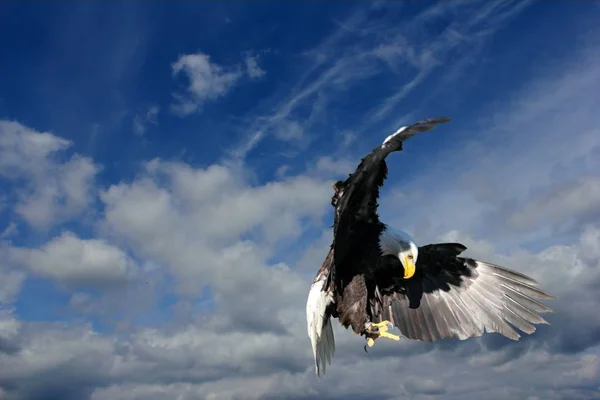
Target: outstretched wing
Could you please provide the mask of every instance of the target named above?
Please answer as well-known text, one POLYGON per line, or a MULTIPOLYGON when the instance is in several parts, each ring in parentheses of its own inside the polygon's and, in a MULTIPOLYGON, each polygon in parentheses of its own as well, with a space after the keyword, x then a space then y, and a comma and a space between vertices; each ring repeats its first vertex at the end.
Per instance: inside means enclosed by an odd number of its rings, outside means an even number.
POLYGON ((362 258, 371 259, 375 254, 370 254, 371 250, 376 251, 381 227, 377 212, 379 191, 387 175, 387 167, 384 159, 392 152, 402 150, 402 143, 414 135, 432 130, 436 125, 450 121, 448 117, 440 117, 423 120, 411 125, 402 127, 385 139, 383 143, 375 148, 363 158, 357 168, 345 181, 336 183, 334 187, 336 191, 331 203, 335 205, 334 236, 334 263, 336 267, 343 266, 343 274, 349 277, 355 275, 363 265, 362 258))
POLYGON ((306 308, 307 323, 308 335, 311 342, 315 364, 315 368, 317 376, 325 373, 327 365, 330 365, 335 351, 335 343, 332 325, 331 317, 336 315, 333 285, 330 279, 330 273, 333 262, 333 250, 331 247, 329 252, 313 281, 307 301, 306 308))
POLYGON ((528 334, 535 332, 535 324, 548 324, 539 314, 551 312, 550 308, 536 300, 555 298, 537 287, 537 282, 524 274, 496 265, 468 258, 457 257, 466 248, 457 242, 420 246, 415 277, 408 280, 402 279, 402 269, 391 256, 387 258, 377 280, 382 309, 371 308, 383 319, 392 322, 406 338, 428 341, 434 341, 444 338, 456 337, 462 340, 472 337, 479 337, 485 332, 496 332, 516 341, 521 337, 515 328, 528 334))

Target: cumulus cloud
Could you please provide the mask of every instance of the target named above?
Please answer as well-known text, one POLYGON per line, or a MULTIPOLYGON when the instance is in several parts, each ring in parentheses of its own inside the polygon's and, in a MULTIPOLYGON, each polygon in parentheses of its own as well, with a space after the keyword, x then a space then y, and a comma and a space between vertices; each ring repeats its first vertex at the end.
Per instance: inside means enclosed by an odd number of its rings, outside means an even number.
MULTIPOLYGON (((18 336, 20 332, 21 324, 15 315, 14 311, 14 307, 1 306, 1 299, 0 301, 0 354, 11 354, 18 350, 18 336)), ((0 389, 2 389, 1 384, 0 389)))
POLYGON ((575 179, 558 186, 552 187, 548 190, 531 196, 523 208, 514 211, 507 222, 510 227, 521 230, 539 226, 543 222, 550 222, 556 230, 573 229, 573 224, 578 227, 582 222, 599 219, 600 215, 600 179, 590 176, 575 179))
MULTIPOLYGON (((365 356, 362 340, 336 325, 337 353, 325 385, 316 385, 303 317, 303 307, 309 280, 321 259, 309 249, 302 263, 310 263, 296 271, 281 263, 270 264, 270 239, 279 242, 295 235, 296 224, 278 227, 264 210, 273 210, 276 220, 302 204, 302 215, 321 215, 331 191, 327 182, 292 176, 281 182, 251 186, 239 171, 218 164, 204 169, 154 159, 134 182, 109 187, 101 196, 106 205, 105 232, 131 247, 137 256, 167 267, 183 282, 190 281, 189 296, 201 285, 211 283, 214 299, 209 312, 192 307, 188 312, 198 315, 179 324, 156 327, 130 327, 127 336, 95 332, 89 325, 21 323, 8 312, 3 317, 4 346, 7 350, 0 355, 0 382, 8 399, 32 398, 51 395, 63 398, 124 399, 179 397, 188 399, 207 398, 277 399, 283 396, 289 399, 359 397, 370 395, 390 398, 444 395, 448 399, 485 394, 488 399, 535 396, 552 399, 589 398, 598 366, 597 355, 600 321, 593 312, 598 299, 592 283, 600 281, 599 225, 587 228, 573 245, 556 245, 535 253, 523 249, 511 254, 502 253, 487 241, 472 241, 471 253, 530 274, 561 299, 552 304, 557 312, 548 318, 553 325, 540 327, 535 336, 514 344, 492 335, 458 344, 455 340, 434 344, 412 342, 382 343, 365 356), (212 227, 226 221, 217 211, 221 208, 259 215, 213 232, 212 227), (368 386, 361 377, 362 371, 378 369, 383 363, 387 368, 370 377, 368 386), (232 206, 227 203, 229 196, 245 199, 232 206), (440 365, 461 365, 460 370, 440 369, 440 365), (470 376, 462 386, 452 385, 462 376, 470 376), (490 370, 496 376, 493 388, 489 384, 490 370), (259 228, 257 236, 240 239, 259 228), (435 374, 436 380, 421 379, 435 374), (202 222, 215 217, 213 224, 202 222), (275 228, 273 237, 266 232, 275 228)), ((65 254, 60 260, 87 260, 81 249, 91 244, 65 233, 31 255, 21 256, 33 269, 63 271, 56 255, 65 254)), ((104 269, 122 274, 125 265, 123 253, 95 242, 105 262, 90 262, 85 277, 98 276, 104 269)), ((89 296, 79 293, 71 299, 78 307, 89 303, 89 296)), ((445 239, 468 238, 465 233, 447 232, 445 239)), ((327 244, 325 231, 317 247, 327 244)), ((56 280, 68 275, 54 271, 56 280)))
MULTIPOLYGON (((9 304, 13 302, 20 291, 23 282, 26 276, 25 272, 13 269, 10 269, 4 265, 0 265, 0 304, 4 303, 9 304)), ((6 261, 2 262, 5 263, 6 261)))
POLYGON ((251 267, 253 262, 263 260, 272 255, 274 245, 300 236, 308 223, 317 223, 326 210, 329 187, 324 181, 301 176, 292 177, 260 186, 250 186, 238 170, 220 165, 213 165, 205 169, 195 169, 186 164, 166 162, 156 160, 148 164, 145 173, 132 183, 112 185, 100 195, 105 207, 104 230, 136 250, 140 256, 149 257, 168 265, 185 292, 197 290, 198 283, 212 281, 217 273, 228 274, 251 267), (227 254, 234 254, 239 251, 247 253, 248 261, 226 258, 227 254), (246 236, 252 239, 247 245, 261 244, 247 251, 243 242, 238 242, 240 236, 246 236))
MULTIPOLYGON (((502 258, 504 265, 518 265, 526 256, 537 271, 552 270, 557 277, 543 282, 564 300, 552 305, 557 309, 550 326, 541 327, 535 338, 514 344, 496 343, 496 335, 461 343, 453 341, 436 344, 402 341, 398 343, 383 342, 365 355, 359 338, 335 325, 339 344, 334 367, 330 369, 326 385, 316 385, 310 355, 306 350, 301 307, 307 283, 286 268, 254 277, 262 282, 270 275, 281 276, 273 279, 274 288, 284 283, 280 290, 270 291, 261 285, 265 297, 277 298, 277 302, 255 299, 261 306, 279 308, 281 313, 271 313, 271 317, 290 328, 285 333, 274 331, 232 331, 220 322, 219 312, 203 321, 171 328, 141 328, 131 335, 119 338, 93 332, 88 325, 76 326, 27 324, 18 326, 6 313, 6 332, 10 333, 14 351, 0 355, 0 384, 11 382, 9 394, 31 397, 46 390, 68 399, 80 397, 125 399, 177 395, 190 399, 213 398, 275 399, 283 396, 289 399, 355 397, 373 395, 392 398, 442 395, 450 400, 485 394, 490 399, 538 397, 552 399, 593 398, 599 364, 597 353, 600 344, 597 339, 576 350, 562 345, 578 343, 586 334, 600 328, 600 320, 592 314, 598 297, 588 282, 600 279, 600 265, 597 258, 592 265, 586 262, 589 238, 600 234, 600 226, 588 230, 573 246, 553 246, 539 253, 489 256, 502 258), (580 268, 566 268, 559 257, 547 255, 557 251, 570 254, 581 264, 580 268), (362 373, 382 365, 387 367, 371 377, 366 385, 362 373), (69 376, 68 385, 52 385, 50 379, 69 376), (461 369, 448 369, 446 365, 461 365, 461 369), (494 385, 490 385, 490 374, 494 375, 494 385), (461 379, 462 385, 452 384, 461 379), (436 379, 422 379, 434 375, 436 379), (281 303, 287 297, 290 303, 281 303), (578 329, 568 330, 569 325, 578 329)), ((229 308, 262 295, 254 291, 246 300, 228 303, 229 308)), ((257 317, 264 310, 249 306, 244 312, 257 317)), ((230 282, 236 284, 242 281, 230 278, 230 282)), ((600 251, 596 242, 594 252, 600 251)))
POLYGON ((100 168, 90 158, 74 154, 65 160, 59 157, 73 144, 69 141, 47 132, 41 133, 14 121, 0 121, 0 177, 5 179, 10 183, 19 184, 12 193, 15 197, 8 200, 16 201, 15 212, 34 228, 47 229, 56 223, 66 221, 82 214, 94 199, 94 179, 100 168))
POLYGON ((122 280, 133 274, 136 269, 135 262, 128 257, 122 250, 99 239, 82 239, 70 232, 65 232, 38 248, 40 249, 30 249, 14 247, 8 249, 8 257, 12 262, 22 265, 29 270, 37 274, 49 277, 61 283, 82 284, 98 284, 122 280))

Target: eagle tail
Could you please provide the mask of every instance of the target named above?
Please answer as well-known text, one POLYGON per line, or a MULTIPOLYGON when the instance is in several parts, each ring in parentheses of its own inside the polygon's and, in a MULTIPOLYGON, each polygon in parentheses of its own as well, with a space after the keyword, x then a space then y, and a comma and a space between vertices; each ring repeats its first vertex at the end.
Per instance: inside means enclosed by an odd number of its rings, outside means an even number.
POLYGON ((315 364, 315 371, 318 376, 325 373, 327 365, 331 365, 331 361, 335 350, 335 343, 330 311, 329 313, 329 308, 333 303, 333 299, 332 294, 325 290, 326 276, 322 276, 321 279, 316 279, 313 283, 310 290, 306 306, 308 334, 311 342, 315 364))

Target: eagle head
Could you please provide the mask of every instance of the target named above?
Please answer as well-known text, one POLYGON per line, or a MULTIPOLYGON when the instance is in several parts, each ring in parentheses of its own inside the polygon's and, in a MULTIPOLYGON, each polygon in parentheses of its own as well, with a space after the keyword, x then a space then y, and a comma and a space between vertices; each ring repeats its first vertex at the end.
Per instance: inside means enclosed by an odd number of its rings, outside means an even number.
POLYGON ((385 227, 380 236, 380 246, 382 255, 388 255, 397 256, 401 263, 404 269, 404 279, 409 279, 413 277, 415 273, 418 256, 418 247, 412 238, 405 232, 397 230, 392 230, 386 227, 385 227))
POLYGON ((411 242, 400 243, 405 249, 398 252, 398 257, 403 266, 404 270, 404 279, 408 279, 412 277, 415 273, 416 269, 416 264, 418 256, 418 248, 414 242, 410 241, 411 242))

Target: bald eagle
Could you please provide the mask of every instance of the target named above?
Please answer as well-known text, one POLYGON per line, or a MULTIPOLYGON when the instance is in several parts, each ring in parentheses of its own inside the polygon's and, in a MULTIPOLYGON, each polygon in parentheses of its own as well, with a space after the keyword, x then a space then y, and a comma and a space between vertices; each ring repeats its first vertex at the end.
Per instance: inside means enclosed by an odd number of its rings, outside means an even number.
POLYGON ((331 203, 334 208, 333 242, 323 263, 312 282, 306 305, 308 333, 311 342, 317 376, 324 374, 335 352, 332 318, 337 318, 344 328, 349 328, 366 339, 365 350, 381 337, 398 341, 400 337, 389 332, 390 325, 398 328, 402 336, 411 339, 431 342, 452 337, 462 340, 480 336, 485 332, 496 332, 516 341, 521 337, 516 329, 531 335, 535 330, 535 324, 549 324, 539 314, 551 312, 551 309, 537 300, 555 298, 537 287, 537 282, 526 275, 494 264, 459 256, 467 248, 459 243, 441 243, 418 246, 406 232, 393 229, 380 221, 378 214, 379 189, 383 184, 388 172, 385 160, 390 153, 402 150, 404 141, 419 133, 427 132, 439 124, 448 122, 450 118, 440 117, 425 120, 398 129, 362 159, 356 170, 346 180, 333 183, 334 193, 331 203))

